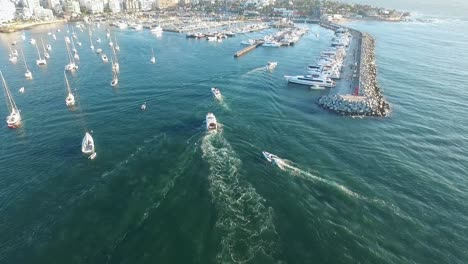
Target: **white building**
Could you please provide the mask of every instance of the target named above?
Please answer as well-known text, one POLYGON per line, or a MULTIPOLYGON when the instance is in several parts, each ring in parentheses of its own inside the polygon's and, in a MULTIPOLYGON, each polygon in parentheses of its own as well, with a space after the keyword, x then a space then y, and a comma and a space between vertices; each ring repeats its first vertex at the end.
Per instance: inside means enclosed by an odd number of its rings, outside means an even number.
POLYGON ((104 4, 102 0, 90 0, 88 1, 87 1, 85 6, 91 14, 94 14, 103 13, 104 9, 104 4))
POLYGON ((152 10, 153 6, 155 3, 155 1, 153 0, 139 0, 140 8, 141 11, 148 11, 152 10))
POLYGON ((8 0, 0 0, 0 7, 1 5, 0 12, 0 23, 10 21, 14 19, 15 17, 16 11, 15 4, 11 2, 8 0))
POLYGON ((47 9, 40 7, 36 8, 35 7, 34 13, 35 17, 42 20, 50 20, 54 19, 53 11, 51 9, 47 9))
POLYGON ((64 11, 69 13, 80 14, 81 14, 80 3, 76 0, 65 0, 64 3, 64 11))
POLYGON ((118 0, 109 0, 109 10, 110 8, 111 12, 116 13, 120 13, 121 11, 120 1, 118 0))

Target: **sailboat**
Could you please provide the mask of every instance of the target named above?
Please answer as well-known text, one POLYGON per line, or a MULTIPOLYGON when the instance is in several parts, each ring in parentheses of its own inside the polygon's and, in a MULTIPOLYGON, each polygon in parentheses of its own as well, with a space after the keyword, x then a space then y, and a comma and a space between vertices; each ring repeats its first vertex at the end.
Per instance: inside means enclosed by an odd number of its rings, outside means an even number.
POLYGON ((20 126, 21 122, 21 118, 20 111, 17 107, 15 102, 9 89, 3 75, 1 71, 0 70, 0 75, 2 79, 2 83, 4 88, 5 94, 5 96, 7 100, 8 109, 11 113, 7 116, 6 120, 8 127, 12 128, 16 128, 20 126))
POLYGON ((69 59, 70 62, 65 66, 65 70, 68 71, 74 71, 78 69, 78 66, 76 64, 72 55, 69 47, 67 42, 65 40, 67 51, 67 52, 69 59))
POLYGON ((9 56, 9 61, 13 63, 16 63, 17 61, 17 52, 15 49, 16 53, 16 54, 12 51, 10 45, 9 47, 10 51, 9 56))
POLYGON ((118 85, 118 76, 116 72, 114 70, 113 73, 113 78, 111 82, 111 86, 114 87, 118 85))
POLYGON ((117 73, 119 73, 119 69, 120 71, 118 60, 114 47, 112 47, 112 50, 114 59, 111 58, 112 64, 112 70, 117 73))
POLYGON ((90 28, 89 31, 89 35, 90 45, 90 49, 94 51, 94 47, 92 39, 92 33, 90 28))
POLYGON ((39 50, 38 45, 36 45, 36 49, 38 54, 38 59, 36 60, 36 64, 40 66, 47 65, 47 60, 46 62, 45 58, 42 58, 40 53, 39 50))
POLYGON ((23 51, 23 49, 21 49, 21 52, 23 59, 26 70, 25 74, 24 74, 27 80, 28 79, 32 79, 32 74, 29 69, 27 65, 23 51))
POLYGON ((84 137, 83 137, 81 150, 82 148, 82 153, 89 155, 89 159, 94 159, 96 156, 97 155, 95 151, 94 139, 92 137, 88 132, 86 132, 84 137))
POLYGON ((75 101, 74 96, 71 91, 71 90, 67 77, 66 72, 64 72, 65 79, 67 91, 68 91, 68 94, 65 100, 66 104, 66 106, 70 107, 75 105, 75 101))
POLYGON ((154 55, 154 51, 152 47, 152 56, 150 60, 151 63, 154 64, 155 64, 156 60, 154 55))
POLYGON ((44 45, 44 43, 41 37, 41 42, 42 44, 44 57, 48 59, 50 58, 50 56, 46 49, 44 45))

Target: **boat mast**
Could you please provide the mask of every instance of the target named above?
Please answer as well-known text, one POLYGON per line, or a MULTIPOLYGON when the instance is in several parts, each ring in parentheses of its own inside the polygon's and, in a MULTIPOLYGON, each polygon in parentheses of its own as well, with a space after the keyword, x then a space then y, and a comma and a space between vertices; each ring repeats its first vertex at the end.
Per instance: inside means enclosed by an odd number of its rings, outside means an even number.
POLYGON ((46 53, 47 52, 42 38, 41 36, 41 41, 44 53, 46 53))
POLYGON ((22 47, 21 50, 21 52, 25 66, 27 72, 29 72, 29 71, 26 61, 23 51, 22 47))
POLYGON ((42 60, 38 47, 38 45, 34 45, 36 46, 36 49, 38 54, 39 60, 42 60))
POLYGON ((65 70, 64 72, 65 80, 67 89, 69 94, 71 94, 71 90, 67 77, 65 70))
POLYGON ((73 56, 72 57, 71 52, 67 42, 66 43, 66 39, 65 41, 67 50, 68 58, 69 56, 70 63, 74 63, 73 56))
POLYGON ((18 111, 17 107, 8 87, 4 78, 4 77, 1 70, 0 73, 2 79, 2 82, 6 95, 8 99, 8 104, 7 104, 10 111, 10 112, 14 112, 18 111))

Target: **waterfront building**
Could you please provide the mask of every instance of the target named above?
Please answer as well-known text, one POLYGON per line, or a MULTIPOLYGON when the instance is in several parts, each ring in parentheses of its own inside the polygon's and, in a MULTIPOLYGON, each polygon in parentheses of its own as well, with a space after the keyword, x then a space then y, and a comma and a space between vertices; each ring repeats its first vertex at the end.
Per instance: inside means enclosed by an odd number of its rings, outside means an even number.
POLYGON ((178 5, 178 1, 176 0, 156 0, 156 8, 160 9, 164 9, 177 6, 178 5))
POLYGON ((16 10, 15 6, 16 5, 8 0, 0 0, 0 6, 2 7, 0 10, 0 23, 5 22, 11 21, 11 20, 15 19, 16 10))
POLYGON ((69 13, 80 14, 81 14, 80 3, 76 0, 65 0, 64 3, 64 11, 69 13))
POLYGON ((118 0, 109 0, 109 3, 108 3, 110 11, 113 13, 120 13, 121 11, 120 1, 118 0))
POLYGON ((140 10, 139 7, 139 2, 138 4, 137 0, 124 0, 124 8, 126 12, 138 12, 140 10))

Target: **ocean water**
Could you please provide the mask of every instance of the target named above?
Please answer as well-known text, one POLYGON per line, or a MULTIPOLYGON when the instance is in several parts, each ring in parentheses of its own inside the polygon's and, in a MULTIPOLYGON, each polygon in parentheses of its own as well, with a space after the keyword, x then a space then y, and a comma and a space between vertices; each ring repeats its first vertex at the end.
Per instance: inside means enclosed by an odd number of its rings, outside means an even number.
MULTIPOLYGON (((318 107, 317 98, 328 92, 287 84, 282 75, 299 74, 330 44, 332 32, 315 26, 293 48, 260 48, 238 59, 232 58, 241 40, 261 36, 273 30, 239 36, 217 43, 188 39, 183 34, 167 33, 157 38, 146 31, 112 30, 119 44, 120 82, 117 88, 110 87, 111 67, 90 50, 86 32, 77 32, 83 47, 77 47, 81 58, 79 71, 68 75, 78 106, 72 110, 66 108, 63 68, 67 60, 63 36, 67 33, 64 24, 25 31, 27 37, 44 38, 53 48, 48 66, 41 69, 34 64, 37 55, 34 47, 27 43, 21 44, 34 76, 32 81, 24 80, 24 64, 10 65, 7 60, 7 43, 20 38, 19 34, 0 35, 0 67, 22 113, 24 126, 18 130, 0 129, 0 233, 0 263, 420 263, 468 263, 468 156, 467 82, 468 78, 467 20, 442 18, 423 22, 386 23, 372 22, 354 22, 349 25, 375 36, 379 85, 393 108, 389 118, 353 118, 334 115, 318 107), (85 131, 93 131, 98 158, 90 161, 80 153, 80 143, 85 131), (206 134, 204 120, 207 112, 214 112, 220 124, 219 134, 206 134), (260 154, 263 149, 283 158, 277 165, 268 163, 260 154), (209 90, 219 86, 225 99, 221 103, 214 101, 209 90), (278 67, 270 73, 261 68, 270 60, 278 61, 278 67), (55 41, 45 33, 62 28, 55 41), (157 64, 150 64, 151 46, 155 51, 157 64), (147 110, 143 112, 138 107, 147 101, 147 110), (24 95, 17 92, 20 86, 26 87, 24 95)), ((102 28, 93 33, 104 41, 94 45, 111 54, 102 28)), ((4 100, 0 100, 0 114, 7 116, 4 100)))

